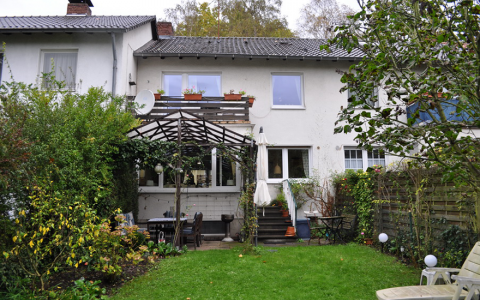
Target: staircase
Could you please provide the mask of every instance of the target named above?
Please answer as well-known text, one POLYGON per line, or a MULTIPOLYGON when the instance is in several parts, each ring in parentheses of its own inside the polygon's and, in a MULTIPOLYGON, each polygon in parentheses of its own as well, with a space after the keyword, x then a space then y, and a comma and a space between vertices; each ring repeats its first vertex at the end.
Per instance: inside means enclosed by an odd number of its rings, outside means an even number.
POLYGON ((292 219, 289 217, 283 217, 279 206, 268 206, 266 207, 259 207, 257 211, 258 219, 258 240, 267 243, 279 243, 294 242, 297 240, 297 236, 291 237, 284 236, 286 232, 288 226, 291 226, 291 222, 286 222, 292 219), (265 210, 265 216, 263 216, 263 210, 265 210))

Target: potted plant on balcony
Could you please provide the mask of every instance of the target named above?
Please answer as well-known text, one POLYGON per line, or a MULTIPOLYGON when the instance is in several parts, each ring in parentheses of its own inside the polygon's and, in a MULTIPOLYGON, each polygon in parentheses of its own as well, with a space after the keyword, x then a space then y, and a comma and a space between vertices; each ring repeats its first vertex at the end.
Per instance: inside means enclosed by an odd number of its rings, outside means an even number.
POLYGON ((166 92, 162 89, 157 89, 157 93, 154 93, 155 100, 159 100, 161 99, 161 95, 162 95, 166 92))
POLYGON ((201 100, 202 98, 202 96, 205 92, 205 90, 199 90, 195 89, 195 86, 192 86, 192 88, 188 88, 183 91, 184 99, 187 100, 201 100))
POLYGON ((227 100, 241 100, 241 97, 247 93, 241 89, 238 94, 235 93, 233 89, 228 93, 224 93, 224 99, 227 100))
POLYGON ((250 109, 252 107, 255 100, 256 99, 255 96, 251 95, 248 95, 247 97, 249 100, 249 105, 250 109))

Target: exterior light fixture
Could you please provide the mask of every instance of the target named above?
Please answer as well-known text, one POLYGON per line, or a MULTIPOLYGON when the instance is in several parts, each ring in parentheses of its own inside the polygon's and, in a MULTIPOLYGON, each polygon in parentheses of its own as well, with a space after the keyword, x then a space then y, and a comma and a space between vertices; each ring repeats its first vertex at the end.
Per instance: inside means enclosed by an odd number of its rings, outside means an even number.
POLYGON ((175 171, 179 173, 183 173, 184 172, 182 168, 175 168, 175 171))
POLYGON ((380 242, 383 243, 385 243, 388 239, 388 235, 384 233, 379 234, 379 238, 378 236, 380 242))
POLYGON ((281 168, 278 164, 278 162, 274 168, 274 175, 281 175, 282 171, 281 173, 281 168))
POLYGON ((162 165, 159 163, 155 166, 154 170, 156 173, 160 175, 163 171, 164 170, 162 165))
POLYGON ((380 233, 382 234, 379 234, 378 238, 381 243, 382 243, 381 246, 381 250, 383 254, 383 250, 385 242, 387 242, 388 239, 388 235, 384 233, 380 233))
POLYGON ((433 255, 428 255, 424 258, 425 264, 429 267, 434 267, 437 263, 437 258, 433 255))

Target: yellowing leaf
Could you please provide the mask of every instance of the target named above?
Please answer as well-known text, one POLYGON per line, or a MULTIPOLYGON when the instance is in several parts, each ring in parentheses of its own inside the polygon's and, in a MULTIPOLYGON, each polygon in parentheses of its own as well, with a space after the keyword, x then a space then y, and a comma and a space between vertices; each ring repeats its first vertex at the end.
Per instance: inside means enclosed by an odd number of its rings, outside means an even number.
POLYGON ((15 243, 17 239, 17 236, 14 236, 13 239, 14 244, 15 243))
POLYGON ((34 245, 33 241, 29 241, 31 242, 29 244, 32 249, 34 245))

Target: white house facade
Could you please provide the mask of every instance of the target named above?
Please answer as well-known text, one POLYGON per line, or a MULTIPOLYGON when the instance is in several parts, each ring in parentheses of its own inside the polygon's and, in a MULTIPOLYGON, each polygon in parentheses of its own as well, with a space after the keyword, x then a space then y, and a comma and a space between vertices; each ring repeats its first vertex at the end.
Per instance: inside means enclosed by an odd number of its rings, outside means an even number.
MULTIPOLYGON (((313 176, 326 179, 333 173, 351 169, 364 169, 373 164, 388 165, 392 159, 376 151, 369 153, 356 147, 355 133, 334 135, 335 122, 340 108, 348 106, 348 94, 339 92, 342 86, 338 70, 347 70, 350 65, 364 56, 359 49, 351 53, 338 49, 328 53, 319 49, 326 40, 286 38, 253 38, 175 37, 170 23, 156 23, 156 16, 92 16, 90 9, 93 3, 70 0, 67 16, 45 17, 0 17, 1 40, 6 44, 0 59, 0 81, 17 81, 41 84, 40 78, 42 73, 53 71, 58 78, 66 81, 69 89, 84 93, 91 86, 103 86, 107 92, 128 96, 132 99, 141 91, 163 89, 166 97, 177 97, 181 103, 183 90, 189 88, 205 90, 204 97, 221 97, 232 90, 255 96, 256 100, 251 108, 240 104, 242 110, 247 109, 246 118, 213 121, 216 125, 221 126, 240 136, 258 137, 261 126, 268 140, 268 186, 273 199, 278 192, 278 188, 285 179, 307 178, 313 176)), ((214 233, 222 214, 234 214, 239 217, 231 226, 232 235, 240 231, 242 213, 237 206, 242 186, 239 166, 213 150, 204 170, 192 170, 193 181, 182 189, 182 212, 202 211, 205 226, 211 226, 214 233)), ((144 220, 159 217, 174 206, 174 187, 165 173, 158 175, 151 170, 140 170, 139 175, 139 219, 144 220)), ((303 209, 299 209, 297 218, 303 218, 303 209)))

